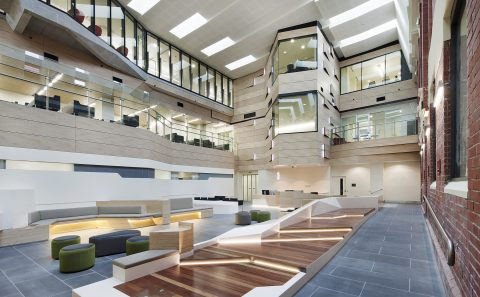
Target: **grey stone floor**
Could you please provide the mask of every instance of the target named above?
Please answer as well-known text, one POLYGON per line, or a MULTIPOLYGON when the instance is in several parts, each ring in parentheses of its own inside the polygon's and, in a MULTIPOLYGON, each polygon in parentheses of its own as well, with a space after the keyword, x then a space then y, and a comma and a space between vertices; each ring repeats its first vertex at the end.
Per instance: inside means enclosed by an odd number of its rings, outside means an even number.
MULTIPOLYGON (((50 241, 39 242, 0 248, 0 297, 16 297, 20 296, 29 297, 71 297, 71 293, 72 289, 93 283, 108 278, 112 277, 112 260, 119 257, 125 256, 125 254, 96 258, 96 262, 94 267, 88 270, 76 273, 64 274, 58 271, 59 264, 57 260, 52 260, 50 256, 50 241)), ((205 219, 193 220, 190 222, 195 222, 195 242, 197 243, 213 238, 235 227, 234 222, 234 215, 214 215, 213 217, 205 219)))
POLYGON ((434 257, 433 247, 427 230, 420 205, 386 204, 380 211, 367 221, 332 260, 295 295, 299 297, 311 296, 334 297, 350 297, 354 296, 371 297, 445 297, 443 286, 434 257))

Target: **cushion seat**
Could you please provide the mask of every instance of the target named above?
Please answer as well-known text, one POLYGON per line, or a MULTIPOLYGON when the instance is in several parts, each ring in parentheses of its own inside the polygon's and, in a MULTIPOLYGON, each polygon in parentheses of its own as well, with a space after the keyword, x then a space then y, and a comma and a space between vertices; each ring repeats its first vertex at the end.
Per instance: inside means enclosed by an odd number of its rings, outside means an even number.
POLYGON ((54 259, 58 260, 59 258, 59 253, 62 248, 72 245, 79 244, 80 242, 80 236, 76 235, 71 235, 67 236, 63 236, 59 237, 53 239, 51 243, 51 257, 54 259))
POLYGON ((250 225, 251 223, 251 216, 249 212, 245 211, 240 211, 235 214, 235 224, 238 225, 250 225))
POLYGON ((71 273, 86 270, 94 266, 95 260, 95 244, 75 244, 64 247, 60 250, 59 255, 60 264, 59 265, 60 272, 65 273, 71 273))
POLYGON ((150 250, 149 249, 149 236, 136 236, 129 238, 126 242, 126 256, 150 250))
POLYGON ((95 236, 89 238, 89 242, 96 245, 95 256, 98 257, 122 253, 126 252, 126 240, 132 237, 141 235, 140 230, 123 230, 104 234, 95 236))
POLYGON ((258 211, 257 218, 257 222, 259 222, 259 223, 267 221, 271 219, 271 213, 267 211, 260 211, 259 213, 258 211))
POLYGON ((139 266, 143 264, 167 257, 174 254, 179 252, 175 250, 150 250, 120 258, 116 259, 112 262, 113 265, 124 269, 128 269, 134 267, 139 266))
POLYGON ((250 210, 251 217, 252 221, 258 221, 258 213, 261 211, 259 210, 250 210))

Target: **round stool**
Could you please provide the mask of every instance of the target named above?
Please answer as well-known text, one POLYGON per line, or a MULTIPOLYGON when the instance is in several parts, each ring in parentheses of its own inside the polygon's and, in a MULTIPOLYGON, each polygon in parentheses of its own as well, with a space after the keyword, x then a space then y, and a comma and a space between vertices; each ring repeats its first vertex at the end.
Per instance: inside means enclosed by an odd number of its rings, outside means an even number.
POLYGON ((270 212, 266 211, 260 211, 257 215, 257 222, 259 222, 259 223, 267 221, 271 219, 271 215, 270 212))
POLYGON ((261 211, 259 210, 250 210, 251 218, 252 221, 258 221, 258 213, 261 211))
POLYGON ((51 245, 51 257, 56 260, 60 259, 59 258, 59 251, 64 247, 75 244, 79 244, 80 242, 80 236, 76 235, 71 235, 67 236, 64 236, 58 237, 52 240, 51 245))
POLYGON ((129 238, 126 242, 126 256, 150 250, 149 249, 149 236, 136 236, 129 238))
POLYGON ((249 212, 245 211, 240 211, 235 214, 235 224, 238 225, 250 225, 251 223, 251 216, 249 212))
POLYGON ((94 266, 95 262, 95 245, 90 243, 86 244, 76 244, 67 246, 61 249, 59 253, 59 257, 60 263, 59 268, 60 272, 65 273, 79 272, 80 271, 86 270, 94 266))

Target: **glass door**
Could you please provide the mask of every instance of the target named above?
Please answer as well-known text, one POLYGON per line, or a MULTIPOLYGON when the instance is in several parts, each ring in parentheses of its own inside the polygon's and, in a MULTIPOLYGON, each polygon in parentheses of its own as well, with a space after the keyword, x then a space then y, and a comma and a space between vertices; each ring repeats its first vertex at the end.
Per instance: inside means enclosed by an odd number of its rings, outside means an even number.
POLYGON ((258 174, 246 174, 244 175, 243 176, 243 200, 246 201, 252 201, 254 195, 257 194, 258 184, 258 174))

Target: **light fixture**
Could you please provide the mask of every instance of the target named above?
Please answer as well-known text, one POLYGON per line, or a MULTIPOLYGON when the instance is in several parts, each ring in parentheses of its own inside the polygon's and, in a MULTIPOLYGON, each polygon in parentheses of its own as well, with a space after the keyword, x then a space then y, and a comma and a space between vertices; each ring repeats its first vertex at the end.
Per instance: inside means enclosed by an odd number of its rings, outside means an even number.
POLYGON ((216 265, 231 264, 248 263, 252 262, 250 258, 242 257, 237 257, 239 258, 221 259, 207 259, 191 260, 187 260, 181 261, 179 265, 182 266, 193 266, 202 265, 200 266, 209 265, 216 265))
POLYGON ((79 85, 80 86, 85 87, 86 83, 84 81, 75 79, 74 82, 75 85, 79 85))
POLYGON ((189 121, 188 122, 188 123, 192 123, 196 122, 200 120, 199 118, 194 118, 196 119, 193 119, 189 121))
POLYGON ((44 58, 44 57, 40 55, 29 51, 25 51, 25 55, 32 57, 36 59, 43 60, 44 58))
POLYGON ((305 45, 303 45, 302 44, 301 49, 305 49, 305 45))
POLYGON ((442 100, 443 100, 444 94, 444 87, 442 82, 439 83, 441 83, 437 90, 437 91, 434 98, 434 108, 437 108, 442 100))
POLYGON ((348 232, 352 231, 352 228, 319 228, 305 229, 299 228, 297 229, 289 229, 281 230, 278 232, 283 234, 298 233, 315 233, 334 232, 348 232))
POLYGON ((283 54, 287 54, 287 51, 283 51, 283 54))
POLYGON ((236 43, 229 37, 226 37, 201 50, 205 55, 210 56, 211 56, 231 46, 236 43))
POLYGON ((296 41, 292 38, 291 40, 290 38, 290 42, 293 43, 296 41))
POLYGON ((128 3, 128 6, 137 12, 142 15, 146 13, 148 11, 159 2, 161 1, 159 0, 133 0, 128 3))
POLYGON ((80 68, 76 67, 75 66, 75 71, 83 74, 87 74, 88 72, 80 68))
POLYGON ((425 131, 425 136, 428 137, 430 136, 430 127, 428 127, 425 131))
POLYGON ((344 239, 345 238, 341 237, 335 236, 337 237, 321 237, 301 238, 276 238, 262 239, 262 242, 267 243, 286 242, 299 242, 318 241, 340 241, 344 239))
POLYGON ((169 31, 171 33, 180 39, 204 25, 208 21, 203 16, 198 13, 196 13, 169 31))
POLYGON ((377 35, 396 28, 397 27, 397 23, 396 19, 392 19, 394 20, 389 21, 371 29, 361 33, 342 40, 338 43, 339 48, 340 47, 345 47, 359 42, 370 38, 377 35))
POLYGON ((325 26, 331 28, 339 25, 366 14, 377 9, 386 4, 394 1, 392 0, 371 0, 366 2, 351 9, 334 16, 328 20, 325 26))
POLYGON ((175 119, 183 116, 186 114, 178 114, 180 115, 172 116, 172 119, 175 119))
POLYGON ((360 214, 347 214, 343 215, 336 216, 326 217, 328 216, 322 217, 312 217, 310 218, 315 220, 317 219, 320 220, 326 219, 327 220, 336 219, 352 217, 364 217, 364 215, 360 214))
POLYGON ((249 55, 245 57, 235 61, 231 63, 224 66, 230 70, 234 70, 241 67, 253 62, 256 61, 256 58, 251 55, 249 55))

